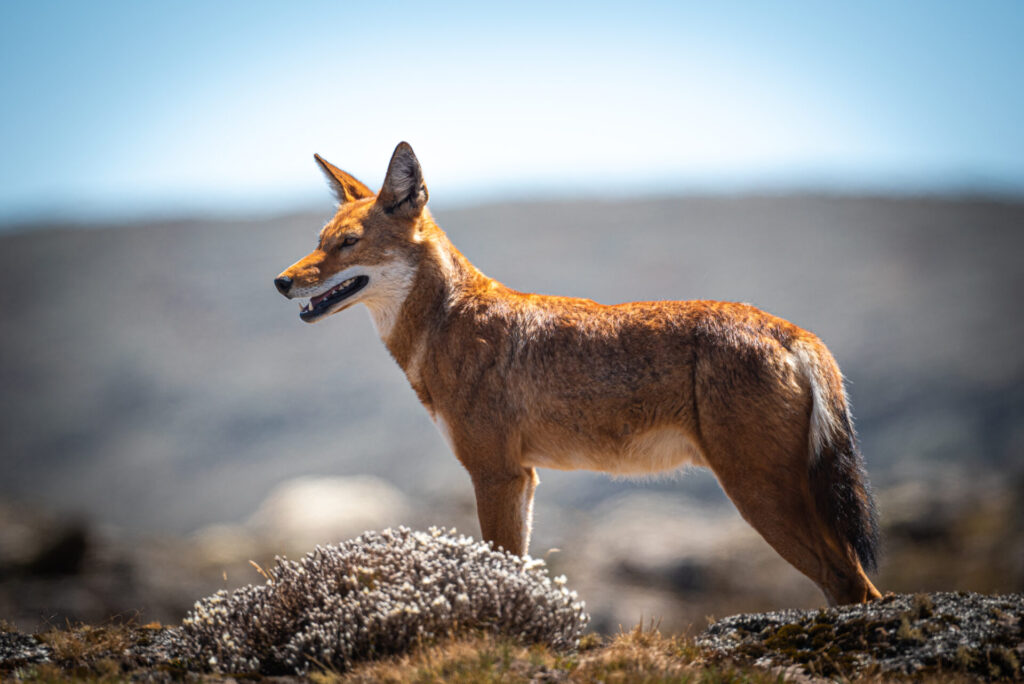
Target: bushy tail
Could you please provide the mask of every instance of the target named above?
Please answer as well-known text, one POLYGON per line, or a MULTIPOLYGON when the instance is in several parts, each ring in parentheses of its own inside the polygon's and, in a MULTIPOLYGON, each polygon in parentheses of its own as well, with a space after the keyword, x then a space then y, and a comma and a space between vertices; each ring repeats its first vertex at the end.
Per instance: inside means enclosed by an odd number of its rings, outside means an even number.
POLYGON ((848 543, 866 570, 875 570, 878 552, 879 538, 876 508, 862 457, 858 447, 840 373, 834 360, 823 344, 818 344, 800 354, 810 371, 813 404, 809 439, 810 457, 810 486, 818 513, 840 543, 848 543))

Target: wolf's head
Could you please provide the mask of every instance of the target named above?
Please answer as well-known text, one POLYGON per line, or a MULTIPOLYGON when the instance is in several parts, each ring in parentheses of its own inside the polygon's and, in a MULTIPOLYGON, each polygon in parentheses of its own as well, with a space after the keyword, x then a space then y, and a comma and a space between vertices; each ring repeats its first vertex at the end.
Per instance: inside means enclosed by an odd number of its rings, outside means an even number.
POLYGON ((315 155, 316 159, 339 202, 336 214, 321 230, 317 247, 310 253, 282 272, 273 282, 285 297, 300 300, 300 319, 312 323, 360 302, 367 303, 382 334, 389 328, 411 286, 421 248, 419 232, 424 215, 428 195, 420 165, 410 145, 402 141, 395 149, 381 189, 376 195, 357 179, 315 155))

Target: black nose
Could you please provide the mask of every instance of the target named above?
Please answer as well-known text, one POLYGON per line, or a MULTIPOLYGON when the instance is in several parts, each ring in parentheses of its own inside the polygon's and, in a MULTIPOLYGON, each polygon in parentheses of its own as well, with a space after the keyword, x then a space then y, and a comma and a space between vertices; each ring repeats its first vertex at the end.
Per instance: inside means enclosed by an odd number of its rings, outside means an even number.
POLYGON ((292 278, 285 276, 275 278, 274 283, 277 289, 283 294, 287 294, 291 287, 293 283, 292 278))

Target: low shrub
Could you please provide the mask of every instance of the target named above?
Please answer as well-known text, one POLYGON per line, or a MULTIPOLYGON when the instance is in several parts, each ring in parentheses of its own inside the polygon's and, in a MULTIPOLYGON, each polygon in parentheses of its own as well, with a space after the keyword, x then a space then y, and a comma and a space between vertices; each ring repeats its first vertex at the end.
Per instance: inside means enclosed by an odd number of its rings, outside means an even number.
POLYGON ((575 593, 566 589, 564 577, 550 578, 542 561, 510 554, 451 531, 418 532, 403 528, 366 533, 341 545, 318 547, 298 562, 279 558, 267 574, 267 584, 246 586, 231 593, 221 591, 196 603, 173 639, 182 660, 216 672, 305 673, 314 668, 344 672, 356 662, 404 652, 421 642, 482 631, 561 649, 575 648, 589 618, 575 593))

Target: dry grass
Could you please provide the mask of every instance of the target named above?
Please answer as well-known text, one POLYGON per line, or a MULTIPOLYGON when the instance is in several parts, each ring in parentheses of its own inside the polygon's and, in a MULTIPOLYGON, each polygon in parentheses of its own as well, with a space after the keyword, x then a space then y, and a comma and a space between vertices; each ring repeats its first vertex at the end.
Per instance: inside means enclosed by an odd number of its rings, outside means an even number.
POLYGON ((53 628, 39 635, 39 640, 51 647, 56 661, 80 664, 87 664, 99 659, 108 657, 113 653, 120 653, 137 641, 137 628, 129 623, 100 626, 83 625, 64 629, 53 628))
POLYGON ((85 684, 112 684, 130 681, 130 675, 122 670, 118 664, 111 660, 106 660, 87 668, 82 667, 72 668, 49 664, 39 665, 16 673, 17 680, 34 684, 54 684, 68 682, 73 682, 85 684))
POLYGON ((664 636, 656 628, 639 625, 633 630, 621 633, 604 643, 598 635, 587 635, 576 654, 560 654, 542 646, 524 647, 512 641, 485 636, 451 642, 426 648, 404 656, 366 664, 344 675, 321 673, 310 676, 318 684, 369 684, 373 682, 413 682, 419 684, 438 682, 488 682, 510 684, 521 682, 588 682, 657 683, 661 682, 758 683, 779 682, 778 675, 751 668, 737 667, 727 663, 710 664, 702 661, 698 650, 689 639, 679 636, 664 636))
POLYGON ((132 665, 124 655, 129 647, 150 640, 153 629, 161 627, 155 624, 142 627, 130 622, 112 622, 103 626, 80 625, 68 625, 64 628, 53 628, 36 635, 36 639, 50 647, 53 652, 53 662, 21 668, 13 673, 0 672, 0 676, 6 681, 8 677, 28 682, 40 683, 73 681, 103 683, 128 681, 131 677, 132 665))

